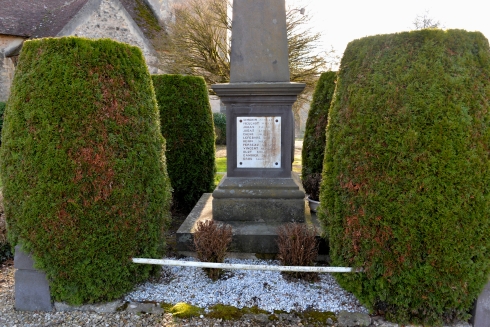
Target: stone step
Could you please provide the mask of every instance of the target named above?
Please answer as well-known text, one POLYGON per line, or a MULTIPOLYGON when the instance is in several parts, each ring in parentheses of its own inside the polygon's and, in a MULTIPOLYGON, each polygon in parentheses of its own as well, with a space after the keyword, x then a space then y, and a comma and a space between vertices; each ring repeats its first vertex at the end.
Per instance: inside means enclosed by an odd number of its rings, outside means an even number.
MULTIPOLYGON (((233 237, 230 249, 230 253, 243 254, 234 256, 243 258, 251 255, 261 257, 265 255, 276 254, 278 251, 276 241, 278 228, 286 222, 246 221, 226 221, 232 227, 233 237)), ((192 211, 177 231, 177 249, 181 254, 188 255, 194 251, 193 244, 193 234, 197 227, 199 221, 213 220, 212 207, 213 198, 211 193, 204 193, 192 211)), ((320 242, 320 255, 328 255, 328 248, 324 239, 320 237, 321 231, 319 222, 315 214, 310 212, 305 200, 305 224, 316 228, 317 232, 317 236, 320 242)))

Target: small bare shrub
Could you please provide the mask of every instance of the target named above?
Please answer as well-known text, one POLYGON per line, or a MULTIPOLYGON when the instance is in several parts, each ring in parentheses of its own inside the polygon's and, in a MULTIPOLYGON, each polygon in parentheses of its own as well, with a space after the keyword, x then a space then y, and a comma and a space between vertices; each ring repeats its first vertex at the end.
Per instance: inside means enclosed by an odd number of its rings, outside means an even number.
POLYGON ((3 208, 3 198, 0 193, 0 244, 6 243, 7 241, 7 235, 6 222, 4 213, 3 208))
POLYGON ((0 213, 0 244, 3 244, 7 242, 7 234, 5 217, 3 213, 0 213))
POLYGON ((3 195, 1 191, 0 193, 0 246, 3 244, 7 243, 7 232, 5 215, 4 211, 3 200, 3 195))
MULTIPOLYGON (((228 247, 232 239, 232 230, 231 226, 224 224, 217 224, 212 220, 208 220, 203 222, 198 222, 197 228, 194 234, 194 246, 199 260, 203 262, 212 262, 221 263, 224 261, 228 247)), ((222 275, 222 269, 204 268, 205 271, 212 280, 217 280, 222 275)))
POLYGON ((3 196, 1 192, 0 193, 0 264, 4 261, 8 259, 12 258, 13 254, 12 255, 12 250, 9 243, 8 244, 7 235, 7 229, 5 216, 3 204, 3 196))
MULTIPOLYGON (((282 265, 287 266, 309 266, 313 265, 318 253, 318 242, 316 239, 316 228, 308 228, 305 224, 295 223, 290 223, 282 226, 278 229, 278 237, 277 242, 279 250, 278 257, 282 265)), ((315 281, 318 280, 318 273, 294 272, 283 272, 283 276, 303 279, 311 281, 315 281)))

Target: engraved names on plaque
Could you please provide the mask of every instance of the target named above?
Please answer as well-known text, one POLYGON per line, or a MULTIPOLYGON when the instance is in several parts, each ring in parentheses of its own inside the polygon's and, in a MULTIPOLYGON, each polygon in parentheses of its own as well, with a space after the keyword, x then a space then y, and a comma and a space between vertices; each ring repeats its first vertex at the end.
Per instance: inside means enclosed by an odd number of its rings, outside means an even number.
POLYGON ((281 117, 237 117, 237 168, 281 168, 281 117))

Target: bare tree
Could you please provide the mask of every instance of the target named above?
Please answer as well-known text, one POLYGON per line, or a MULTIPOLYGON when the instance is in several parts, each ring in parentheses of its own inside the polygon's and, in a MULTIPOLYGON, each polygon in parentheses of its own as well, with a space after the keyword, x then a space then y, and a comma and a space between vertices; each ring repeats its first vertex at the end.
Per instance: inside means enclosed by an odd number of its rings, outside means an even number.
POLYGON ((426 10, 423 15, 417 15, 413 23, 414 26, 416 30, 418 30, 430 28, 441 28, 441 29, 445 28, 441 23, 439 20, 435 20, 435 19, 429 16, 429 12, 430 11, 426 10))
POLYGON ((293 82, 301 82, 306 84, 305 90, 298 96, 298 100, 293 104, 293 111, 295 115, 296 130, 298 131, 300 122, 299 112, 303 106, 311 101, 311 97, 315 86, 321 72, 331 70, 331 67, 338 62, 339 58, 335 53, 333 47, 326 51, 322 51, 320 41, 321 37, 321 33, 313 32, 310 22, 312 17, 306 14, 304 9, 299 10, 289 6, 286 11, 287 31, 289 59, 290 79, 293 82))
POLYGON ((229 54, 229 41, 228 34, 231 29, 231 21, 227 14, 228 2, 220 0, 191 0, 174 6, 174 20, 168 23, 166 39, 164 43, 164 70, 173 73, 203 76, 208 84, 229 82, 230 69, 229 54))

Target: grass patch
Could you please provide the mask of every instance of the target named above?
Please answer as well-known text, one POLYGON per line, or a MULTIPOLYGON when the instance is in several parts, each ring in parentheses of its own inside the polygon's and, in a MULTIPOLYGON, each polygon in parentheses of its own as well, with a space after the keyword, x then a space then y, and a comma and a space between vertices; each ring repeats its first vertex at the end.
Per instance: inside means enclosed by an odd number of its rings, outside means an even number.
POLYGON ((296 172, 297 173, 301 174, 302 166, 302 161, 301 157, 295 157, 292 166, 292 171, 296 172))
POLYGON ((217 157, 216 159, 215 157, 216 168, 217 174, 216 172, 214 179, 215 185, 216 187, 224 176, 224 174, 222 173, 226 173, 227 169, 227 158, 225 157, 217 157))
POLYGON ((227 170, 227 157, 222 157, 218 158, 215 158, 216 165, 217 171, 218 172, 226 172, 227 170))
POLYGON ((216 174, 214 178, 215 182, 215 187, 217 187, 224 176, 223 174, 216 174))

